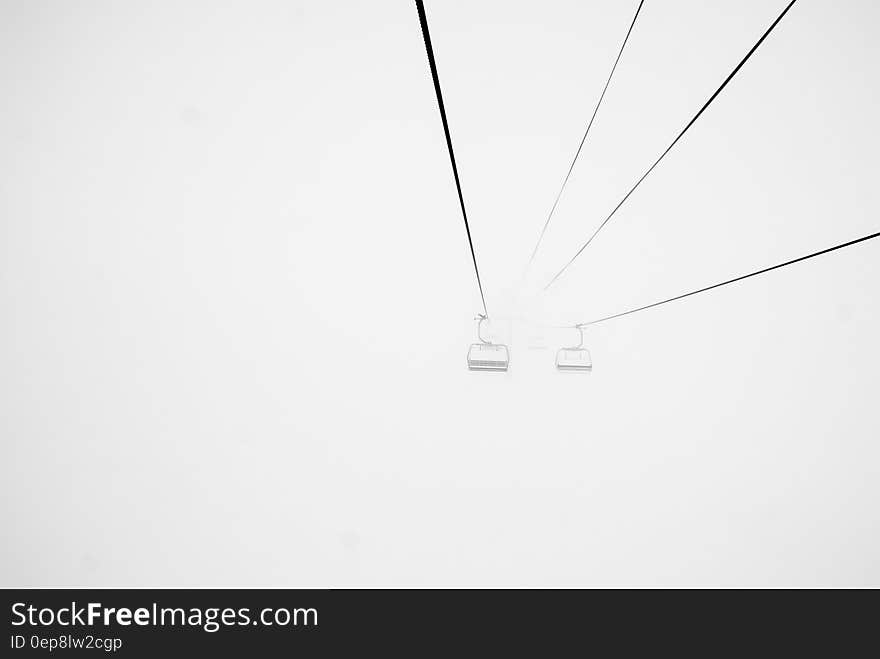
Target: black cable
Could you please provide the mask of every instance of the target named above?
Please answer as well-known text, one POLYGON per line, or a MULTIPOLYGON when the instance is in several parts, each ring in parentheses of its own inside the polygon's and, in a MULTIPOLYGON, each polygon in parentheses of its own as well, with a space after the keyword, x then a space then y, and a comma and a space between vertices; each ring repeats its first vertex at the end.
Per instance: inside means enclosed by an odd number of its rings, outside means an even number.
POLYGON ((671 150, 727 85, 743 66, 766 38, 773 30, 797 0, 791 1, 720 86, 660 156, 641 177, 637 180, 635 184, 599 226, 585 243, 568 262, 550 281, 543 289, 548 289, 589 245, 602 229, 645 179, 671 150))
POLYGON ((640 307, 576 325, 575 327, 586 327, 652 308, 721 287, 800 262, 879 237, 880 231, 872 234, 788 261, 719 283, 640 307))
POLYGON ((544 236, 564 190, 571 175, 576 162, 587 138, 622 55, 625 47, 641 10, 644 0, 640 0, 639 4, 625 37, 621 45, 613 66, 590 119, 561 187, 554 201, 526 267, 531 265, 542 242, 544 236))
POLYGON ((482 303, 484 314, 488 316, 486 304, 475 252, 463 197, 444 104, 434 55, 424 6, 422 0, 416 0, 417 8, 431 72, 445 136, 465 226, 482 303))

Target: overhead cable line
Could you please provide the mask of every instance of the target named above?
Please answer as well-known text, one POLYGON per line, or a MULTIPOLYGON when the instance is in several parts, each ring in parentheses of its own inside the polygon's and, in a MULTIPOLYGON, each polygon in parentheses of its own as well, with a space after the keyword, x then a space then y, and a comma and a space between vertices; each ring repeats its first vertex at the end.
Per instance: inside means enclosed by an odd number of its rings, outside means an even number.
POLYGON ((796 2, 798 0, 792 0, 785 8, 718 88, 659 157, 637 181, 588 239, 565 265, 550 281, 544 288, 545 291, 557 280, 590 244, 604 227, 639 186, 679 141, 739 71, 796 2))
POLYGON ((718 288, 804 261, 870 240, 880 237, 880 231, 816 252, 731 279, 643 306, 572 326, 576 328, 583 328, 653 308, 718 288))
POLYGON ((531 265, 543 240, 545 234, 580 154, 608 89, 631 33, 644 3, 644 0, 640 0, 634 16, 624 39, 622 43, 609 75, 588 123, 585 131, 554 201, 529 259, 526 269, 531 265))
POLYGON ((424 6, 423 0, 416 0, 416 4, 437 100, 457 191, 466 231, 483 308, 484 315, 488 317, 488 313, 470 228, 468 220, 457 167, 443 99, 424 6))

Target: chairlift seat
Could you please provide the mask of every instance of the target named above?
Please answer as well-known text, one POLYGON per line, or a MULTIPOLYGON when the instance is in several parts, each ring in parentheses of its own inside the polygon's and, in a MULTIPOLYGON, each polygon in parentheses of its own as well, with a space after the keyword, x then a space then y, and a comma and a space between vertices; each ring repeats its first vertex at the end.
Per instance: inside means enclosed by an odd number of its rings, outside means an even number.
POLYGON ((475 343, 470 345, 467 356, 467 361, 469 370, 478 371, 507 371, 509 364, 509 351, 506 345, 490 343, 475 343))
POLYGON ((561 371, 592 371, 592 364, 590 352, 586 349, 580 348, 562 348, 557 352, 556 363, 557 368, 561 371))

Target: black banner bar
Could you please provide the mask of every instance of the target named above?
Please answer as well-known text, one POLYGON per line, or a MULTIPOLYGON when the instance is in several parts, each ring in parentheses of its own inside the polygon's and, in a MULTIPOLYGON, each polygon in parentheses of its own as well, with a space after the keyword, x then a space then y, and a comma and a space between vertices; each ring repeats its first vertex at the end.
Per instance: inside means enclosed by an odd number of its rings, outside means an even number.
POLYGON ((876 592, 733 591, 487 590, 262 590, 61 589, 3 591, 7 634, 1 656, 65 656, 84 653, 131 657, 184 656, 331 656, 368 655, 417 657, 441 652, 448 656, 500 655, 569 656, 573 653, 629 654, 639 651, 695 651, 711 656, 720 651, 787 651, 802 645, 833 648, 835 657, 860 643, 874 627, 876 592))

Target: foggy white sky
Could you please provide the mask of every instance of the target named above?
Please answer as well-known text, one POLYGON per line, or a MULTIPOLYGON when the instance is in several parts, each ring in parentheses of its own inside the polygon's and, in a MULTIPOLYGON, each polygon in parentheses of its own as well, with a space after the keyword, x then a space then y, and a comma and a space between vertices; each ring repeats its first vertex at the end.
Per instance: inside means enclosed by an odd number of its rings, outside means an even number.
MULTIPOLYGON (((548 333, 548 351, 529 350, 522 327, 507 328, 512 360, 508 374, 469 373, 464 362, 479 304, 415 9, 412 2, 33 2, 0 1, 0 384, 2 585, 332 585, 877 585, 880 577, 877 505, 880 245, 869 243, 704 296, 604 325, 586 333, 595 368, 588 376, 553 372, 554 347, 573 342, 572 332, 548 333)), ((877 7, 868 2, 824 3, 801 0, 721 96, 549 294, 530 303, 548 323, 574 323, 667 297, 878 230, 879 186, 877 7)), ((633 2, 481 2, 427 2, 436 55, 490 310, 499 317, 515 313, 514 288, 637 3, 633 2)), ((532 289, 551 276, 679 131, 781 10, 785 2, 647 1, 530 279, 532 289)))

